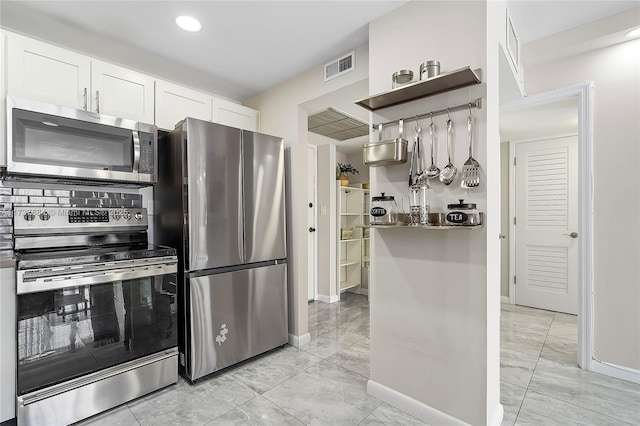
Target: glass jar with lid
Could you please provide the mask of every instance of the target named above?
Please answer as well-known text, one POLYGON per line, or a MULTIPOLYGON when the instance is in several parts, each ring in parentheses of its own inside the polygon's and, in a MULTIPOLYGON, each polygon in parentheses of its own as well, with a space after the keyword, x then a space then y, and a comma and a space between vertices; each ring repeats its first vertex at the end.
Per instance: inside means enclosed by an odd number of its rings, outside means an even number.
POLYGON ((371 225, 394 225, 397 223, 396 204, 394 196, 385 195, 383 191, 381 195, 372 197, 370 213, 371 219, 370 221, 371 225))
POLYGON ((475 203, 465 203, 463 199, 459 199, 459 203, 449 204, 447 205, 446 224, 450 225, 471 226, 480 225, 480 216, 475 203))

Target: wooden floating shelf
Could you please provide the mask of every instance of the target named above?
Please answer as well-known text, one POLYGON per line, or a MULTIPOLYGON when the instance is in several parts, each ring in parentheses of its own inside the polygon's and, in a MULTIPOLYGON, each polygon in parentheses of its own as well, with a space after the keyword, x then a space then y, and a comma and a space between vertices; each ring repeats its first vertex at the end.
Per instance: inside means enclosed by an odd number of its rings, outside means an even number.
POLYGON ((356 104, 368 110, 373 111, 426 97, 469 86, 481 83, 481 80, 477 73, 469 67, 465 67, 450 72, 444 73, 431 78, 406 85, 398 88, 356 101, 356 104))

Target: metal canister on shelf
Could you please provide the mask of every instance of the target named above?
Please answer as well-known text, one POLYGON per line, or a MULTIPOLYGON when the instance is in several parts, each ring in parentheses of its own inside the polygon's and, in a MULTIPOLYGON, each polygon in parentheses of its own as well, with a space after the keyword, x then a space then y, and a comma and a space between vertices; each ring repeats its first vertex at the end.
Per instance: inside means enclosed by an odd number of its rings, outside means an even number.
POLYGON ((394 89, 403 86, 412 82, 413 76, 413 71, 409 70, 399 70, 392 75, 392 89, 394 89))
POLYGON ((436 76, 440 74, 440 62, 436 60, 432 60, 424 62, 420 66, 420 80, 425 80, 436 76))
POLYGON ((480 221, 480 216, 475 203, 464 203, 464 199, 459 199, 459 203, 449 204, 447 206, 448 210, 446 216, 446 224, 450 225, 473 226, 481 224, 480 221))

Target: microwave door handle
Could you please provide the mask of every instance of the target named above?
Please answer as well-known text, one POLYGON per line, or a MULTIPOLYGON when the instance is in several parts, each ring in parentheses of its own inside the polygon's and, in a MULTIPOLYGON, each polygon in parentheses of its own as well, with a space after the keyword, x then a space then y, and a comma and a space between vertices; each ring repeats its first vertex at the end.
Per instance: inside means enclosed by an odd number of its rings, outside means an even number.
POLYGON ((139 172, 140 152, 141 148, 140 147, 140 140, 138 131, 134 130, 132 131, 133 141, 133 170, 134 174, 139 172))

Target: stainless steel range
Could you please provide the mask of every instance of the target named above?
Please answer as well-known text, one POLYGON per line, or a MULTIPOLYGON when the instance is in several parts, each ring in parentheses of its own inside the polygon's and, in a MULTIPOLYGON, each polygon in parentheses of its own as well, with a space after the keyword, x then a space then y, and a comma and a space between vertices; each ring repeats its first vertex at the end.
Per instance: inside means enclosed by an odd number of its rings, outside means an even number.
POLYGON ((141 208, 29 207, 14 207, 14 236, 16 256, 17 320, 17 425, 66 425, 83 419, 173 383, 177 382, 177 322, 176 283, 177 257, 174 249, 149 245, 147 235, 147 211, 141 208))

